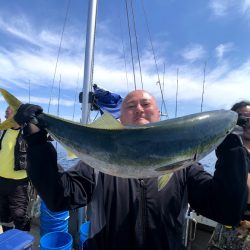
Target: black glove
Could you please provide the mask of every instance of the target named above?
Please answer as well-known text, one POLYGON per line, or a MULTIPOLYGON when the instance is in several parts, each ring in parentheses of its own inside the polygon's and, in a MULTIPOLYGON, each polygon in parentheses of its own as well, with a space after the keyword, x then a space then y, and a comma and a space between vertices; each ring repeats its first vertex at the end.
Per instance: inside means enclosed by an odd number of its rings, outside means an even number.
POLYGON ((38 123, 37 116, 43 112, 43 110, 40 106, 31 104, 22 104, 17 111, 17 112, 14 117, 14 119, 19 125, 23 125, 27 123, 32 123, 38 125, 38 123))
POLYGON ((227 135, 223 142, 217 147, 216 152, 217 158, 220 155, 222 155, 227 152, 231 149, 236 147, 243 146, 243 143, 241 137, 238 135, 233 133, 229 133, 231 134, 227 135))

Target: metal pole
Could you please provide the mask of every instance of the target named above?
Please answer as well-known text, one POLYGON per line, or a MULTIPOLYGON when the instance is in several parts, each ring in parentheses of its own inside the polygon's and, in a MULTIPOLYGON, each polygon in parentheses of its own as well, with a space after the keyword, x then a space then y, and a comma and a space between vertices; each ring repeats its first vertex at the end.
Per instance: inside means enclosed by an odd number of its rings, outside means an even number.
POLYGON ((90 86, 92 79, 94 52, 95 38, 96 19, 97 9, 97 4, 98 0, 90 0, 88 16, 87 27, 86 41, 85 52, 84 74, 82 93, 83 93, 82 106, 82 123, 88 123, 89 118, 90 106, 89 102, 88 102, 90 86))
MULTIPOLYGON (((97 6, 98 0, 90 0, 89 3, 88 17, 87 26, 86 40, 85 51, 84 74, 82 93, 82 118, 81 122, 85 124, 87 124, 89 120, 90 106, 88 98, 89 98, 90 84, 91 86, 93 75, 93 62, 94 56, 95 34, 96 24, 97 6)), ((78 211, 78 222, 79 228, 83 222, 85 215, 85 209, 83 208, 79 208, 78 211)))

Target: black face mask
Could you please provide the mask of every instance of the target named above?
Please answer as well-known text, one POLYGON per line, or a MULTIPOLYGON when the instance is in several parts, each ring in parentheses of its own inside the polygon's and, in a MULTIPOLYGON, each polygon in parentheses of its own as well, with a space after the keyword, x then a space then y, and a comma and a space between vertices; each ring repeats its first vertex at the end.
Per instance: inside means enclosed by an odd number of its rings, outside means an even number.
POLYGON ((244 128, 246 127, 248 122, 249 122, 250 118, 250 117, 247 117, 241 114, 238 115, 237 125, 238 125, 244 128))

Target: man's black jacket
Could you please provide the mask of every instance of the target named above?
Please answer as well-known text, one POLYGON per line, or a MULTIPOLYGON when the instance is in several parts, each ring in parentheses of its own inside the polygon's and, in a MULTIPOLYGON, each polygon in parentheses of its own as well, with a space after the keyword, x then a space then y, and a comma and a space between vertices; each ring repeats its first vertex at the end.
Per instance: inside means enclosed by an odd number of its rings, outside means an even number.
POLYGON ((198 213, 226 225, 237 225, 245 209, 247 200, 247 187, 246 182, 248 169, 246 150, 240 146, 224 150, 219 156, 216 166, 216 170, 213 177, 203 170, 202 166, 198 163, 174 173, 172 177, 164 189, 158 192, 157 178, 139 180, 118 178, 101 173, 97 175, 92 168, 81 162, 68 171, 59 171, 56 152, 51 143, 47 142, 41 132, 28 137, 28 157, 29 161, 28 168, 28 174, 39 194, 50 210, 59 211, 77 208, 88 204, 89 218, 91 222, 90 233, 90 238, 87 242, 89 250, 139 250, 143 249, 172 250, 184 249, 182 242, 182 234, 184 218, 188 203, 198 213))

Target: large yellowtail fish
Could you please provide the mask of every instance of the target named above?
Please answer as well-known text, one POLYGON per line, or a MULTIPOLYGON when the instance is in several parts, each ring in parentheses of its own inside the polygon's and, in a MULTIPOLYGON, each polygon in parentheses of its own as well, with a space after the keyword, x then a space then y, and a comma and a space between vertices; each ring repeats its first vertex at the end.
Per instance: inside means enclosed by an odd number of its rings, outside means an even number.
MULTIPOLYGON (((232 111, 219 110, 194 114, 149 124, 145 125, 124 127, 121 123, 108 114, 105 114, 93 123, 84 125, 44 113, 40 114, 37 119, 55 139, 78 156, 84 162, 94 168, 102 172, 110 175, 128 178, 138 178, 159 177, 159 189, 164 187, 173 172, 179 169, 187 167, 201 159, 212 151, 220 144, 227 134, 231 132, 235 126, 237 121, 237 114, 232 111)), ((3 89, 0 89, 0 91, 11 107, 16 111, 22 103, 12 95, 3 89)), ((14 125, 15 120, 7 120, 0 124, 0 129, 5 129, 14 125)))

